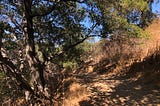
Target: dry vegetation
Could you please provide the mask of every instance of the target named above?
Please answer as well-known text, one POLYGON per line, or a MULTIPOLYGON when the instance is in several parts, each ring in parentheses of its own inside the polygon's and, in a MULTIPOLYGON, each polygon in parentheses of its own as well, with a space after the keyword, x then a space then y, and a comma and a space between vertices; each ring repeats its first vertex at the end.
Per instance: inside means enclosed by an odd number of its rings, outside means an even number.
POLYGON ((151 35, 149 39, 142 39, 144 40, 135 39, 128 43, 105 41, 99 42, 96 47, 91 59, 90 58, 91 63, 87 65, 85 69, 86 69, 85 74, 81 74, 77 76, 77 88, 78 86, 77 95, 74 93, 69 93, 68 97, 67 102, 64 106, 106 106, 110 105, 117 106, 123 105, 127 106, 138 105, 145 105, 156 106, 160 105, 160 47, 159 43, 160 39, 160 19, 157 19, 146 29, 151 35), (138 43, 140 44, 135 44, 135 42, 138 43), (79 91, 81 93, 79 96, 79 91), (98 46, 101 45, 101 48, 98 46), (82 87, 85 86, 85 88, 82 87))

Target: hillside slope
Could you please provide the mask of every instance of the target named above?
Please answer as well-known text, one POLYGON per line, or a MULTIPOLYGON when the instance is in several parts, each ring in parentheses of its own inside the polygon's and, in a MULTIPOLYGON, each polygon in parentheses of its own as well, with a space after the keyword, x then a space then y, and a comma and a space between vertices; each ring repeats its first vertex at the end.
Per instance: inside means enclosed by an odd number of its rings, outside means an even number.
MULTIPOLYGON (((67 103, 66 105, 64 101, 64 106, 124 106, 142 106, 146 105, 153 106, 159 106, 160 104, 160 50, 160 19, 157 19, 153 21, 153 22, 150 26, 145 29, 145 30, 151 34, 150 39, 146 40, 143 47, 142 52, 141 50, 142 55, 140 61, 135 61, 128 65, 125 65, 125 67, 117 66, 119 67, 113 67, 116 68, 111 70, 117 70, 115 71, 110 71, 110 73, 97 74, 97 72, 91 72, 93 71, 93 67, 87 68, 87 70, 92 70, 88 73, 82 74, 77 76, 77 83, 82 86, 80 91, 75 90, 75 92, 79 93, 79 95, 73 95, 72 95, 67 98, 70 98, 67 103), (76 103, 72 101, 71 98, 74 98, 74 100, 77 100, 76 103), (80 95, 86 95, 86 97, 80 98, 81 96, 80 95), (85 88, 85 93, 84 91, 85 88)), ((69 92, 72 93, 74 92, 69 92)))
MULTIPOLYGON (((155 48, 159 46, 160 46, 160 19, 155 19, 152 23, 152 24, 148 26, 145 30, 152 36, 149 37, 151 38, 146 41, 148 42, 145 42, 146 46, 146 48, 144 48, 144 52, 146 49, 152 51, 150 50, 154 51, 155 48)), ((146 52, 148 52, 147 50, 146 52)))

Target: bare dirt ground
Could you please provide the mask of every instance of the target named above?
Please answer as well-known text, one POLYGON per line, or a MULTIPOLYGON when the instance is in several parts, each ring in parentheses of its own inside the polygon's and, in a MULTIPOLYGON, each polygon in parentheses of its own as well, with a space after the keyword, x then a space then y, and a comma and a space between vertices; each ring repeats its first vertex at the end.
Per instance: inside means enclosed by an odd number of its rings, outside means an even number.
POLYGON ((135 79, 129 79, 124 77, 120 77, 100 75, 91 75, 90 78, 87 74, 87 78, 85 78, 84 84, 86 84, 87 89, 91 92, 88 100, 83 100, 79 102, 80 106, 160 106, 160 87, 151 84, 141 83, 135 79))

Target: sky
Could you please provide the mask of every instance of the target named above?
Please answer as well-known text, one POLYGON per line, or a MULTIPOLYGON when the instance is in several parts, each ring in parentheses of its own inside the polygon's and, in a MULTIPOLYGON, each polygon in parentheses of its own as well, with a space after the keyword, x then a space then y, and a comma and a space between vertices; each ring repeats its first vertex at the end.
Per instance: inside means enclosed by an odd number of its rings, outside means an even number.
POLYGON ((160 3, 158 3, 154 2, 152 5, 152 7, 153 11, 152 9, 153 13, 155 13, 159 15, 160 15, 160 3))

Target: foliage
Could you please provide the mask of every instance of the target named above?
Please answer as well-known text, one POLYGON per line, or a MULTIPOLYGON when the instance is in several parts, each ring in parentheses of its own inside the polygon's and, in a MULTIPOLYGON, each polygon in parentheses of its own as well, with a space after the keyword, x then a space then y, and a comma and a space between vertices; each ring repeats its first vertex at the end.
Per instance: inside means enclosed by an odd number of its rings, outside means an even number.
MULTIPOLYGON (((142 0, 135 0, 137 1, 131 0, 122 0, 118 1, 114 0, 110 1, 106 0, 107 1, 101 0, 93 0, 94 4, 96 4, 95 8, 99 9, 95 13, 93 8, 92 10, 93 14, 97 14, 93 16, 95 17, 93 18, 91 17, 93 21, 95 21, 101 23, 100 25, 101 29, 101 33, 100 36, 104 37, 108 36, 118 30, 121 32, 123 31, 124 33, 128 32, 127 33, 126 35, 141 36, 141 34, 139 35, 137 35, 137 32, 133 33, 135 30, 143 33, 144 31, 140 28, 136 26, 146 26, 141 24, 146 24, 141 22, 146 19, 144 17, 143 19, 143 14, 149 11, 151 11, 147 2, 148 1, 142 0)), ((152 18, 153 14, 150 14, 148 17, 152 18)))

